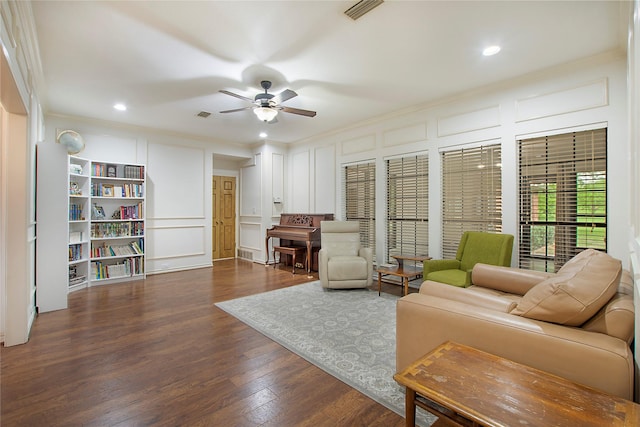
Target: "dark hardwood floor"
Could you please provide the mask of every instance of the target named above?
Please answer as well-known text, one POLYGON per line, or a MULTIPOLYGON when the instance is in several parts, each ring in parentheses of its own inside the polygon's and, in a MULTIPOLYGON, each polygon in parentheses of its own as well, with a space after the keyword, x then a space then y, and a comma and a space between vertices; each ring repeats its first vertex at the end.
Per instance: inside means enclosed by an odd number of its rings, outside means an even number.
MULTIPOLYGON (((89 288, 69 294, 69 309, 38 315, 28 344, 1 349, 1 426, 386 426, 404 426, 404 419, 252 329, 215 306, 217 302, 315 280, 302 273, 292 275, 289 266, 275 269, 243 260, 217 261, 212 268, 154 275, 143 281, 89 288)), ((400 287, 385 286, 385 291, 400 295, 400 287)))

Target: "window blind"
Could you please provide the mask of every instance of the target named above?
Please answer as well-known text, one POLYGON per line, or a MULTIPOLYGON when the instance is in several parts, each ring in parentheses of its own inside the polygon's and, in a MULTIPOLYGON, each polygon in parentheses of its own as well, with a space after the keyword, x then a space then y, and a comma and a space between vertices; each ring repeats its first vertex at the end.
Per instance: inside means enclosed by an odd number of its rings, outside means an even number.
POLYGON ((393 255, 428 255, 428 155, 417 155, 387 160, 387 248, 386 259, 391 260, 393 255))
POLYGON ((359 221, 361 245, 372 249, 375 255, 375 244, 376 240, 375 231, 375 163, 373 162, 344 166, 344 183, 345 219, 350 220, 359 221))
POLYGON ((442 166, 442 252, 443 258, 455 258, 460 239, 464 231, 502 232, 501 149, 500 144, 491 145, 441 152, 442 166))
POLYGON ((576 254, 587 247, 606 251, 607 231, 607 132, 606 128, 523 140, 518 140, 519 163, 519 265, 523 268, 554 272, 576 254))

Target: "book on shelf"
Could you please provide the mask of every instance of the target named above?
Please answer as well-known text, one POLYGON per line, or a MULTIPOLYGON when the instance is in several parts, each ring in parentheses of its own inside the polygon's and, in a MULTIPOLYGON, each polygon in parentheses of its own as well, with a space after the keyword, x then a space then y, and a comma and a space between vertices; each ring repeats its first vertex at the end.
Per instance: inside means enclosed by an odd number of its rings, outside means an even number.
POLYGON ((84 282, 86 282, 87 278, 86 275, 78 273, 77 265, 75 265, 69 266, 68 282, 69 286, 80 284, 84 282))
POLYGON ((69 242, 70 244, 77 243, 81 243, 83 240, 83 232, 81 231, 70 231, 69 234, 69 242))
POLYGON ((77 261, 82 259, 82 244, 73 244, 69 245, 69 261, 77 261))
POLYGON ((133 179, 140 179, 140 180, 144 179, 144 167, 142 166, 130 165, 125 165, 124 168, 124 178, 133 179))
POLYGON ((136 242, 132 242, 124 245, 109 245, 105 243, 101 245, 92 247, 91 254, 91 258, 115 257, 122 256, 128 256, 139 255, 143 254, 141 247, 141 245, 136 242))
POLYGON ((70 278, 69 281, 69 286, 72 286, 80 284, 85 282, 86 280, 86 276, 82 275, 83 276, 77 276, 74 278, 70 278))
POLYGON ((91 274, 93 279, 106 279, 111 278, 126 277, 135 275, 144 274, 144 262, 142 258, 128 258, 118 263, 108 264, 101 261, 95 261, 91 263, 91 274))
POLYGON ((71 203, 69 205, 69 220, 72 221, 77 221, 84 220, 85 218, 83 212, 83 207, 81 204, 71 203))

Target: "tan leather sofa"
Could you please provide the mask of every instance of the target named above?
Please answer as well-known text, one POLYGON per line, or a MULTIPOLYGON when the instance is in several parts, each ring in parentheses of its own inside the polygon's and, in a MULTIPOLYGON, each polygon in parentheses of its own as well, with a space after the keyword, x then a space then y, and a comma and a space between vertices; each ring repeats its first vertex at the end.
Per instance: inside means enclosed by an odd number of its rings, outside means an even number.
POLYGON ((634 360, 630 347, 634 337, 633 281, 631 275, 621 268, 621 263, 608 255, 594 250, 585 250, 564 265, 557 274, 544 273, 514 268, 477 264, 472 271, 472 287, 459 288, 437 282, 425 281, 418 292, 399 299, 397 306, 397 318, 396 367, 398 372, 417 359, 447 340, 465 344, 633 401, 634 381, 634 360))

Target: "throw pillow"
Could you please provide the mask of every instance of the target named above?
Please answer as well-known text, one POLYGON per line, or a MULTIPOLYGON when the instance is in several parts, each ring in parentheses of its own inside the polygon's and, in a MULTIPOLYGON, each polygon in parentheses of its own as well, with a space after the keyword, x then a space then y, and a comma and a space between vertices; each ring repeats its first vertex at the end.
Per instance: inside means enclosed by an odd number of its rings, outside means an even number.
POLYGON ((594 315, 616 294, 622 271, 621 262, 604 253, 589 248, 576 256, 560 269, 557 275, 541 282, 529 290, 511 313, 529 318, 571 326, 580 326, 594 315))

